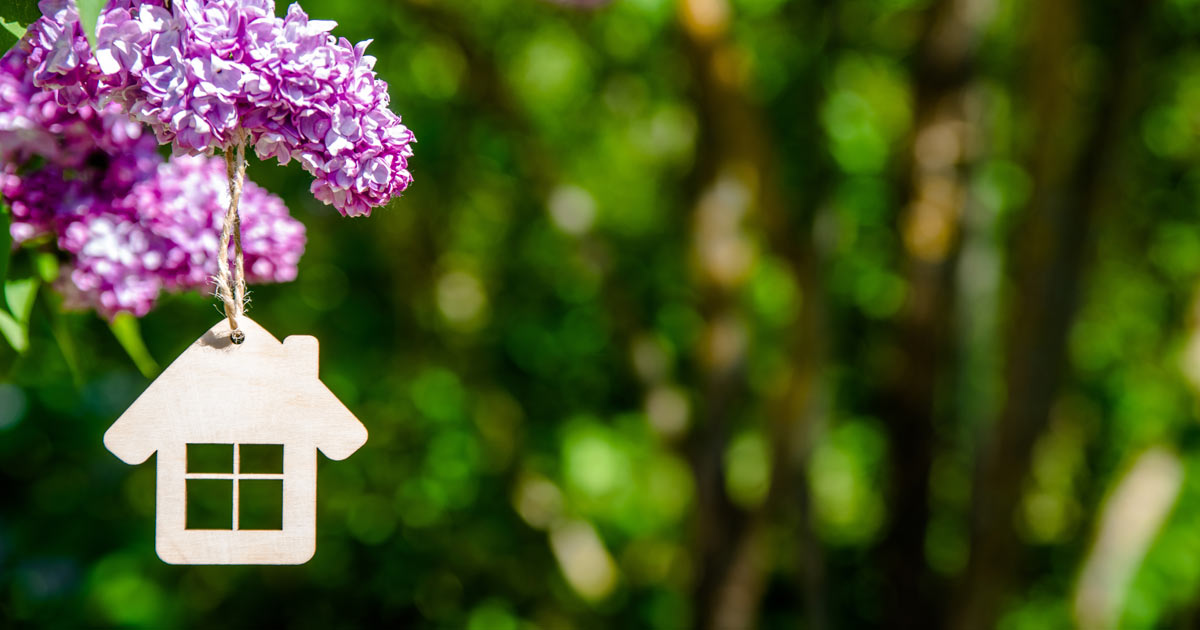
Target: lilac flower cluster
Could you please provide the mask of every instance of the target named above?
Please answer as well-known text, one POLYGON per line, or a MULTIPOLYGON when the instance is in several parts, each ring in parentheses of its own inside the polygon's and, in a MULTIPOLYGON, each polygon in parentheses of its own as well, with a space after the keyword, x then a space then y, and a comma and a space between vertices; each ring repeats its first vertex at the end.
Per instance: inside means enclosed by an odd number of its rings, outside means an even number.
POLYGON ((143 126, 130 120, 116 105, 95 109, 84 105, 71 112, 55 104, 55 95, 34 86, 26 66, 27 52, 19 45, 0 59, 0 192, 9 200, 13 217, 13 237, 20 242, 57 230, 60 214, 54 209, 65 208, 68 199, 77 208, 85 208, 93 197, 109 198, 123 194, 137 181, 152 175, 161 159, 155 152, 156 143, 153 137, 143 133, 143 126), (36 157, 45 161, 42 169, 17 175, 17 169, 36 157), (84 177, 67 177, 67 173, 85 173, 84 177))
POLYGON ((283 18, 275 17, 273 0, 177 0, 170 11, 161 6, 161 0, 111 0, 98 19, 96 53, 91 55, 71 0, 41 0, 42 17, 28 29, 33 48, 29 61, 39 85, 57 90, 59 102, 70 108, 114 100, 138 120, 147 123, 162 142, 171 142, 178 153, 205 153, 249 140, 262 160, 274 158, 283 164, 296 159, 315 179, 310 189, 317 198, 349 216, 364 215, 401 193, 412 182, 408 167, 414 135, 389 108, 387 86, 373 71, 375 58, 364 53, 369 41, 354 46, 329 34, 335 22, 312 20, 294 3, 283 18))
MULTIPOLYGON (((116 200, 109 212, 90 215, 70 224, 59 237, 59 247, 76 256, 67 277, 61 283, 70 305, 95 305, 103 314, 127 309, 140 317, 151 308, 158 292, 211 287, 216 264, 222 218, 229 199, 225 165, 221 159, 198 156, 180 156, 160 165, 154 177, 138 182, 124 198, 116 200)), ((289 281, 295 278, 305 239, 303 224, 290 217, 281 199, 247 181, 241 199, 242 237, 248 283, 289 281)))
MULTIPOLYGON (((230 197, 223 159, 185 156, 165 161, 156 152, 157 142, 114 103, 99 108, 80 102, 70 111, 56 101, 56 95, 35 86, 27 62, 29 47, 24 41, 0 59, 0 197, 11 207, 11 234, 16 245, 52 240, 67 259, 57 286, 72 307, 93 307, 106 316, 128 311, 140 317, 151 309, 161 291, 212 288, 221 222, 230 197)), ((289 216, 281 200, 247 181, 240 203, 247 277, 251 283, 292 280, 305 243, 304 226, 289 216)))

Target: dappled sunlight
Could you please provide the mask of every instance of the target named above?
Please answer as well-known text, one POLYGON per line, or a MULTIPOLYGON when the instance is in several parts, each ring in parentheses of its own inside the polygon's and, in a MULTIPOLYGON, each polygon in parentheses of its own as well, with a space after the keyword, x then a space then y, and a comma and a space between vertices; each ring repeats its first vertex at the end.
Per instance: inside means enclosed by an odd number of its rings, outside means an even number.
POLYGON ((615 563, 592 526, 584 521, 570 521, 557 526, 550 533, 551 547, 562 571, 571 587, 584 599, 593 601, 600 600, 608 596, 617 585, 618 575, 615 563))
POLYGON ((1101 630, 1120 627, 1120 615, 1123 597, 1134 574, 1176 500, 1181 486, 1184 470, 1177 455, 1162 447, 1155 447, 1139 455, 1132 463, 1109 494, 1100 513, 1093 543, 1079 575, 1074 598, 1074 613, 1080 627, 1089 630, 1101 630))

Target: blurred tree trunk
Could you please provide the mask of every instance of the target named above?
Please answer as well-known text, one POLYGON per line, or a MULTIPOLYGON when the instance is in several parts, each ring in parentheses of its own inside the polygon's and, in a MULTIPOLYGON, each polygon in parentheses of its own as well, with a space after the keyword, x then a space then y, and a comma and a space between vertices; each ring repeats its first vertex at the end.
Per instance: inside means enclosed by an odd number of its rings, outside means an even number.
POLYGON ((948 362, 953 361, 955 278, 960 249, 963 209, 967 196, 967 159, 974 121, 968 118, 968 95, 978 34, 969 12, 979 13, 979 6, 969 7, 967 0, 939 0, 930 7, 914 61, 913 80, 916 93, 912 141, 907 159, 906 203, 900 226, 905 256, 904 264, 909 295, 897 322, 898 358, 885 378, 878 411, 886 421, 891 447, 889 526, 881 546, 881 564, 887 576, 885 619, 895 628, 934 628, 938 618, 933 581, 925 560, 925 540, 929 511, 929 477, 935 445, 934 417, 947 411, 948 380, 954 378, 948 362))
POLYGON ((745 54, 726 36, 731 9, 725 0, 683 0, 679 6, 680 22, 693 75, 701 128, 693 184, 699 194, 693 219, 694 251, 706 328, 701 360, 704 386, 703 415, 695 437, 693 461, 697 490, 696 533, 696 574, 693 608, 696 627, 721 629, 754 628, 773 562, 768 537, 785 504, 799 508, 787 516, 799 527, 805 556, 801 571, 810 628, 824 627, 824 591, 820 549, 809 523, 802 475, 808 446, 805 420, 813 413, 820 350, 818 280, 811 243, 811 211, 793 217, 785 208, 778 182, 777 166, 761 115, 745 96, 740 55, 745 54), (757 240, 765 240, 770 251, 789 262, 803 294, 802 311, 782 342, 788 349, 789 366, 784 380, 764 404, 769 423, 765 430, 773 451, 769 493, 763 504, 749 514, 733 504, 726 493, 723 460, 730 436, 730 421, 747 392, 744 373, 747 345, 754 332, 736 297, 757 262, 757 240))
MULTIPOLYGON (((821 313, 817 272, 810 244, 812 212, 797 222, 784 210, 770 147, 759 112, 746 99, 737 69, 741 52, 725 38, 729 8, 724 0, 684 0, 679 7, 684 40, 697 84, 695 93, 702 126, 691 187, 700 192, 694 218, 696 258, 700 269, 701 310, 706 320, 702 411, 691 457, 697 487, 695 625, 722 630, 754 627, 772 561, 767 545, 770 525, 785 505, 793 506, 804 555, 801 567, 804 597, 810 629, 824 629, 825 590, 821 549, 810 524, 803 473, 808 444, 802 425, 815 403, 816 364, 821 355, 817 313, 821 313), (768 404, 773 462, 769 495, 761 508, 750 514, 733 505, 726 493, 722 459, 728 445, 731 414, 745 397, 744 357, 747 328, 735 296, 743 281, 721 253, 751 245, 745 229, 752 220, 764 224, 773 250, 792 264, 803 295, 803 311, 787 341, 791 366, 786 383, 768 404)), ((461 21, 444 7, 418 3, 413 9, 459 45, 470 61, 472 90, 495 107, 516 130, 514 142, 532 146, 534 139, 500 81, 494 61, 462 27, 461 21)), ((542 158, 525 173, 541 186, 550 185, 544 174, 554 172, 542 158)), ((538 157, 549 154, 539 148, 527 152, 538 157)))
POLYGON ((1138 45, 1149 0, 1116 3, 1118 30, 1111 45, 1103 46, 1106 73, 1099 75, 1095 92, 1085 101, 1077 84, 1081 17, 1079 0, 1035 3, 1031 53, 1031 105, 1037 117, 1035 138, 1029 166, 1035 187, 1010 255, 1014 274, 1007 337, 1008 356, 1004 374, 1006 397, 997 422, 981 443, 980 462, 974 486, 970 557, 951 625, 961 630, 995 627, 1020 568, 1021 548, 1013 524, 1034 442, 1046 425, 1065 363, 1068 333, 1078 306, 1086 256, 1095 216, 1109 189, 1110 162, 1130 110, 1138 45))

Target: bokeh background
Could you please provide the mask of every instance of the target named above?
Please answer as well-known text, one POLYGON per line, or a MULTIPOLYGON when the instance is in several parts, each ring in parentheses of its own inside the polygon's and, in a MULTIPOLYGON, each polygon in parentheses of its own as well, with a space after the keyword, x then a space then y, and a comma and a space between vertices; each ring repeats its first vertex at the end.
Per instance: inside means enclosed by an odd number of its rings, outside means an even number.
MULTIPOLYGON (((252 163, 249 176, 285 199, 310 236, 296 282, 253 288, 252 316, 275 333, 319 336, 322 379, 369 427, 370 442, 346 462, 321 461, 317 555, 300 567, 184 567, 164 565, 153 553, 154 461, 130 468, 103 449, 101 434, 164 365, 220 317, 209 295, 171 296, 143 320, 116 328, 91 313, 60 314, 46 289, 38 296, 24 353, 0 344, 0 625, 7 627, 592 629, 597 628, 1165 628, 1200 624, 1200 3, 1195 0, 416 0, 377 2, 303 0, 304 9, 353 41, 369 39, 394 105, 418 136, 411 191, 369 218, 345 219, 307 194, 309 177, 297 168, 252 163), (150 357, 138 352, 137 323, 150 357)), ((35 268, 37 260, 18 253, 11 269, 35 268)))

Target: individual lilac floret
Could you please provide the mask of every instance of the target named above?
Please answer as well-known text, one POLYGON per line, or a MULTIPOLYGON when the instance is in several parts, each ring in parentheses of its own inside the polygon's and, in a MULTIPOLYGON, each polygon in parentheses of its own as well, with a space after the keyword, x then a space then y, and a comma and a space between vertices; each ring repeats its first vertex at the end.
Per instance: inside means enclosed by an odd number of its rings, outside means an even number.
POLYGON ((39 85, 60 90, 59 102, 71 107, 110 99, 123 105, 135 119, 148 123, 162 142, 171 142, 178 153, 207 153, 248 141, 261 159, 296 160, 315 177, 311 193, 348 216, 363 215, 400 194, 412 180, 408 167, 414 135, 389 108, 387 86, 373 71, 375 58, 364 53, 369 41, 354 46, 329 34, 335 22, 311 20, 295 3, 284 18, 275 17, 273 0, 178 0, 169 12, 156 0, 112 0, 99 18, 96 54, 90 54, 73 4, 66 0, 41 0, 44 16, 28 29, 34 51, 29 60, 39 85))
MULTIPOLYGON (((153 138, 113 103, 98 110, 81 103, 70 112, 50 93, 35 87, 27 60, 29 45, 24 41, 0 59, 0 197, 11 208, 11 233, 17 246, 43 238, 67 255, 62 275, 56 284, 72 307, 93 307, 108 318, 122 311, 142 316, 152 308, 162 290, 211 289, 222 218, 230 201, 224 161, 213 157, 179 156, 163 162, 153 138)), ((303 225, 289 216, 281 199, 246 181, 241 200, 242 241, 249 283, 293 280, 305 242, 303 225)))

